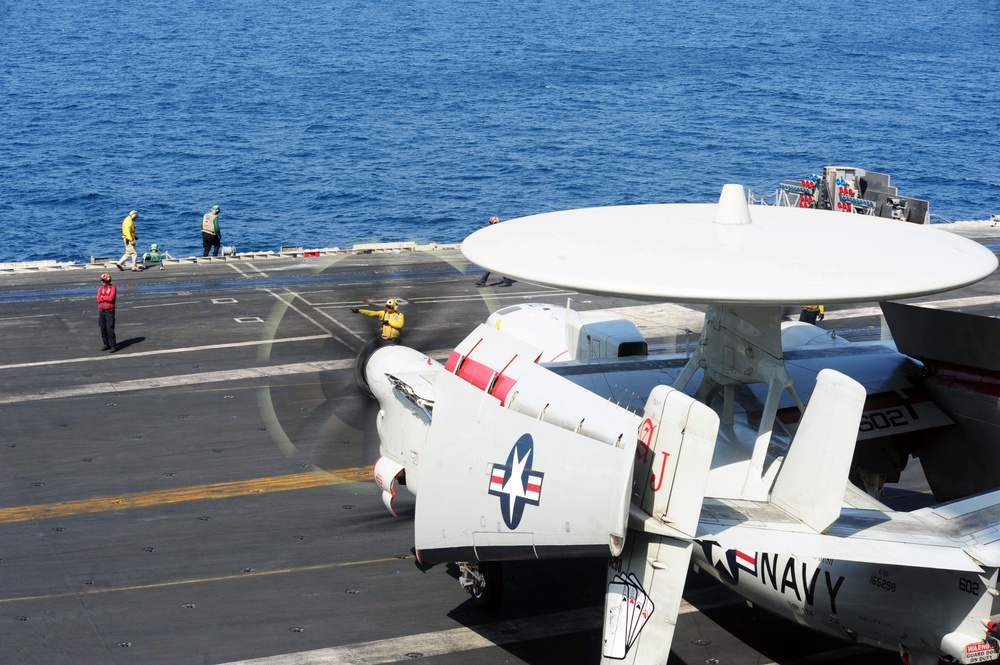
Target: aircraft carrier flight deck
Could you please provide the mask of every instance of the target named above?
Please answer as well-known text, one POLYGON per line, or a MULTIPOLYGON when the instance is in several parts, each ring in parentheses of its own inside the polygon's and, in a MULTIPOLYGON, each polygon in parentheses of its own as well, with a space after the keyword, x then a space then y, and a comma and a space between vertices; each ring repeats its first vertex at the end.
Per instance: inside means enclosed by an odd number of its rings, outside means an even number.
MULTIPOLYGON (((109 271, 118 290, 117 353, 102 352, 95 297, 105 266, 0 271, 0 663, 20 665, 290 663, 598 663, 601 651, 605 559, 506 563, 504 605, 495 613, 480 611, 458 584, 454 565, 419 566, 413 554, 413 496, 399 492, 399 518, 386 512, 370 472, 378 454, 374 403, 355 385, 354 357, 374 333, 377 321, 350 311, 398 298, 406 319, 402 342, 440 360, 494 309, 519 302, 544 302, 586 309, 623 309, 648 336, 652 349, 680 347, 697 339, 703 311, 549 289, 528 284, 474 286, 481 271, 452 248, 411 251, 177 261, 140 272, 109 271)), ((824 638, 755 609, 704 575, 690 574, 669 663, 676 665, 763 663, 896 663, 898 655, 824 638)), ((1000 314, 997 275, 960 291, 924 298, 940 307, 992 316, 1000 314)), ((880 328, 878 305, 830 306, 821 325, 849 337, 877 339, 880 328)), ((1000 230, 986 223, 955 230, 995 249, 1000 247, 1000 230)))

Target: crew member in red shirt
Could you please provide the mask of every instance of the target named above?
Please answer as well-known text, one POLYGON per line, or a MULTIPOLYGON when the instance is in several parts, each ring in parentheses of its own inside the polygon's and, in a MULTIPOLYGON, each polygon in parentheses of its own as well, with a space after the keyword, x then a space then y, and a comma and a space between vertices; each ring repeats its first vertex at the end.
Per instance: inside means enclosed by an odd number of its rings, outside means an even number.
POLYGON ((108 350, 112 353, 117 352, 115 326, 116 287, 111 284, 111 276, 107 272, 101 275, 102 284, 97 293, 97 298, 99 313, 99 323, 103 344, 102 350, 108 350))

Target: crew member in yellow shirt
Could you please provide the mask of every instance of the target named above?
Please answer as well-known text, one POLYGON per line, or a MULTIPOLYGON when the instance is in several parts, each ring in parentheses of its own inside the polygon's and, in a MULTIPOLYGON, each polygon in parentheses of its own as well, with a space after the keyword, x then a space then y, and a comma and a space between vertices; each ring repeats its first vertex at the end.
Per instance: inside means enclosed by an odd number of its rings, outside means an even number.
POLYGON ((131 271, 140 271, 137 262, 137 253, 135 247, 137 238, 134 221, 138 218, 138 212, 135 210, 131 210, 122 222, 122 235, 125 245, 125 252, 116 264, 116 267, 120 270, 124 270, 124 262, 131 257, 131 271))
POLYGON ((825 317, 825 309, 823 305, 810 305, 808 306, 802 306, 799 321, 808 322, 806 323, 814 324, 818 321, 822 321, 825 317))
POLYGON ((382 322, 380 333, 382 339, 398 342, 399 337, 404 324, 404 315, 398 309, 398 303, 396 299, 389 299, 386 303, 385 310, 369 310, 352 308, 352 313, 359 313, 370 317, 377 318, 382 322))

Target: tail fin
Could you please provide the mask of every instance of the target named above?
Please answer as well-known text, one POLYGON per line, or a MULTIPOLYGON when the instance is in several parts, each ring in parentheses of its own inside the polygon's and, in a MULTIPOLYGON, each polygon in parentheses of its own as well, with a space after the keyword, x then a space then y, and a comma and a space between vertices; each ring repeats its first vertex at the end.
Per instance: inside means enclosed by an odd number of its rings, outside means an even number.
POLYGON ((695 535, 719 427, 719 417, 714 411, 683 393, 662 384, 652 390, 646 405, 643 422, 640 427, 636 466, 633 478, 632 501, 646 513, 690 537, 695 535))
POLYGON ((820 533, 826 530, 839 516, 866 395, 864 387, 856 381, 834 370, 824 369, 818 374, 816 385, 800 424, 779 472, 770 496, 771 502, 820 533))

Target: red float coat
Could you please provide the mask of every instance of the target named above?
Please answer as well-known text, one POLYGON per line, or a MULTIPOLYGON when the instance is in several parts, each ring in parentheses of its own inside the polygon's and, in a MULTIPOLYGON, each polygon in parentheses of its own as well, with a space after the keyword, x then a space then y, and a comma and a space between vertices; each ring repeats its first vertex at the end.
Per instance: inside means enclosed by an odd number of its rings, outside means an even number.
POLYGON ((97 298, 99 311, 110 311, 115 309, 116 293, 116 286, 109 284, 100 286, 97 294, 97 298))

